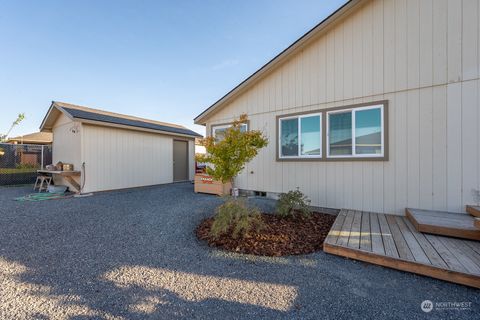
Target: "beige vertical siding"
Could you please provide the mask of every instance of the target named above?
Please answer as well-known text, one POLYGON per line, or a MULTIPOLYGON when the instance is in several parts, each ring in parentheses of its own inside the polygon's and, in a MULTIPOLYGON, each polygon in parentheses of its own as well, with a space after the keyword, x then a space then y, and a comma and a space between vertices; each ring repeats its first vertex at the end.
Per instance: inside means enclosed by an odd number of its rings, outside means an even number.
POLYGON ((173 181, 173 137, 150 133, 106 127, 88 125, 83 124, 82 153, 86 168, 84 192, 88 192, 145 186, 158 184, 169 183, 173 181))
MULTIPOLYGON (((53 134, 52 151, 52 158, 53 164, 57 164, 60 161, 64 163, 69 163, 73 164, 75 170, 80 170, 81 166, 81 138, 82 124, 71 120, 63 114, 61 114, 54 126, 52 130, 53 134)), ((56 176, 54 178, 56 184, 69 185, 62 177, 56 176)))
POLYGON ((307 193, 315 205, 338 208, 352 208, 361 210, 402 213, 406 207, 463 211, 465 204, 473 202, 472 189, 480 189, 480 106, 479 22, 480 0, 366 0, 362 7, 336 24, 326 33, 307 46, 207 120, 207 133, 212 124, 228 122, 242 113, 249 113, 251 128, 263 130, 270 139, 270 144, 248 165, 237 181, 240 188, 275 192, 287 191, 298 187, 307 193), (385 162, 275 162, 276 115, 293 112, 313 110, 384 99, 389 100, 389 138, 390 160, 385 162))

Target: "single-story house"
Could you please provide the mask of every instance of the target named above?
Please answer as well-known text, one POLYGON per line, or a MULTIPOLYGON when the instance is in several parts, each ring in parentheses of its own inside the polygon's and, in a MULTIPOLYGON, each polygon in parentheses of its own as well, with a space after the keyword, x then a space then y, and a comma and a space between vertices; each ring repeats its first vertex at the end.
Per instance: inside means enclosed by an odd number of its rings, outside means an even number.
POLYGON ((36 133, 32 133, 19 136, 10 138, 8 138, 7 143, 18 144, 28 144, 47 145, 51 144, 53 139, 53 136, 51 132, 34 132, 36 133))
MULTIPOLYGON (((7 156, 2 159, 2 166, 30 166, 34 168, 36 167, 40 168, 44 163, 46 161, 51 161, 50 153, 53 136, 51 132, 37 132, 10 138, 7 139, 6 143, 16 145, 16 147, 10 148, 7 156)), ((5 150, 0 150, 0 156, 5 155, 5 150)))
POLYGON ((310 198, 315 206, 403 214, 406 207, 464 212, 465 205, 478 202, 473 193, 480 188, 480 80, 480 24, 480 4, 478 0, 463 1, 431 0, 351 0, 328 17, 195 118, 195 123, 206 126, 207 135, 214 135, 245 112, 249 117, 248 129, 263 130, 270 142, 238 177, 236 183, 240 189, 273 195, 298 188, 310 198))
MULTIPOLYGON (((62 102, 53 101, 40 127, 41 132, 53 132, 53 165, 60 161, 64 163, 70 163, 74 165, 74 170, 82 171, 76 182, 82 187, 82 192, 91 192, 136 187, 168 183, 182 181, 193 180, 195 167, 194 150, 194 140, 199 134, 182 126, 89 108, 62 102)), ((55 176, 55 183, 69 185, 68 181, 60 176, 55 176)))

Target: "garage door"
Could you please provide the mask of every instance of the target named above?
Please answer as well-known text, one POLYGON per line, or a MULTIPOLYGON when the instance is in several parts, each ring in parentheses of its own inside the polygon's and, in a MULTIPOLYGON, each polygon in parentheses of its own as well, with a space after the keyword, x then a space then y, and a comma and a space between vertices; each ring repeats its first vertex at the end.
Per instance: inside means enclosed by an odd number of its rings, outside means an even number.
POLYGON ((188 141, 173 140, 173 173, 174 181, 184 181, 188 180, 188 141))

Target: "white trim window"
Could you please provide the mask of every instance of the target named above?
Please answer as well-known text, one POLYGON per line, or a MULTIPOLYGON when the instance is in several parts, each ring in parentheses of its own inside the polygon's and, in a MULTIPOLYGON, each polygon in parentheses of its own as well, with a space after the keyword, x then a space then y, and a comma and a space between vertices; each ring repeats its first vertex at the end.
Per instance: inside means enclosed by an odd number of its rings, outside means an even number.
MULTIPOLYGON (((222 125, 212 125, 212 135, 215 139, 216 141, 220 141, 222 140, 226 130, 232 126, 232 124, 226 124, 222 125)), ((243 123, 241 124, 240 125, 240 130, 243 132, 248 131, 248 125, 247 123, 243 123)))
POLYGON ((313 113, 301 115, 280 117, 278 125, 278 150, 280 159, 301 158, 322 158, 322 113, 313 113))
POLYGON ((326 130, 327 134, 327 158, 375 158, 384 157, 385 151, 385 147, 384 136, 385 132, 384 127, 384 104, 361 107, 341 109, 327 112, 327 126, 326 130))

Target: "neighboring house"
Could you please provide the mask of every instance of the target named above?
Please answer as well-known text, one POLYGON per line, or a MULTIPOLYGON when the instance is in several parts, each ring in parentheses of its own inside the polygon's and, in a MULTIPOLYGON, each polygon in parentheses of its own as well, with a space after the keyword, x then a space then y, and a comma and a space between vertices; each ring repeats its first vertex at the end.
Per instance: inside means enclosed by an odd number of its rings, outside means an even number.
MULTIPOLYGON (((84 183, 83 192, 91 192, 169 183, 179 181, 193 180, 194 172, 194 139, 200 135, 182 126, 83 107, 66 103, 53 101, 40 127, 41 132, 53 132, 53 163, 60 161, 64 163, 72 163, 75 170, 82 170, 82 177, 77 182, 81 187, 84 183), (82 163, 86 164, 83 171, 82 163)), ((68 185, 68 181, 56 176, 56 183, 68 185)))
POLYGON ((207 135, 211 135, 244 112, 249 116, 249 129, 263 130, 271 142, 246 168, 236 181, 240 189, 278 193, 301 188, 316 206, 396 213, 404 213, 405 207, 458 211, 464 211, 465 204, 474 203, 473 190, 480 189, 480 130, 479 83, 480 1, 414 0, 354 0, 347 3, 195 118, 195 123, 206 126, 207 135))
POLYGON ((204 154, 206 153, 206 149, 205 146, 202 145, 200 141, 200 138, 196 138, 195 141, 195 154, 204 154))
POLYGON ((53 137, 52 133, 48 132, 37 132, 33 133, 27 134, 24 135, 11 138, 8 138, 7 143, 18 144, 37 144, 44 145, 51 144, 52 142, 53 137))
MULTIPOLYGON (((49 147, 52 143, 52 133, 46 132, 36 132, 7 139, 6 143, 18 145, 12 148, 9 148, 10 152, 8 157, 4 158, 1 165, 6 166, 28 166, 40 168, 44 161, 50 161, 50 149, 49 147), (43 150, 47 150, 45 154, 43 150)), ((0 150, 0 156, 5 155, 5 150, 0 150)))

